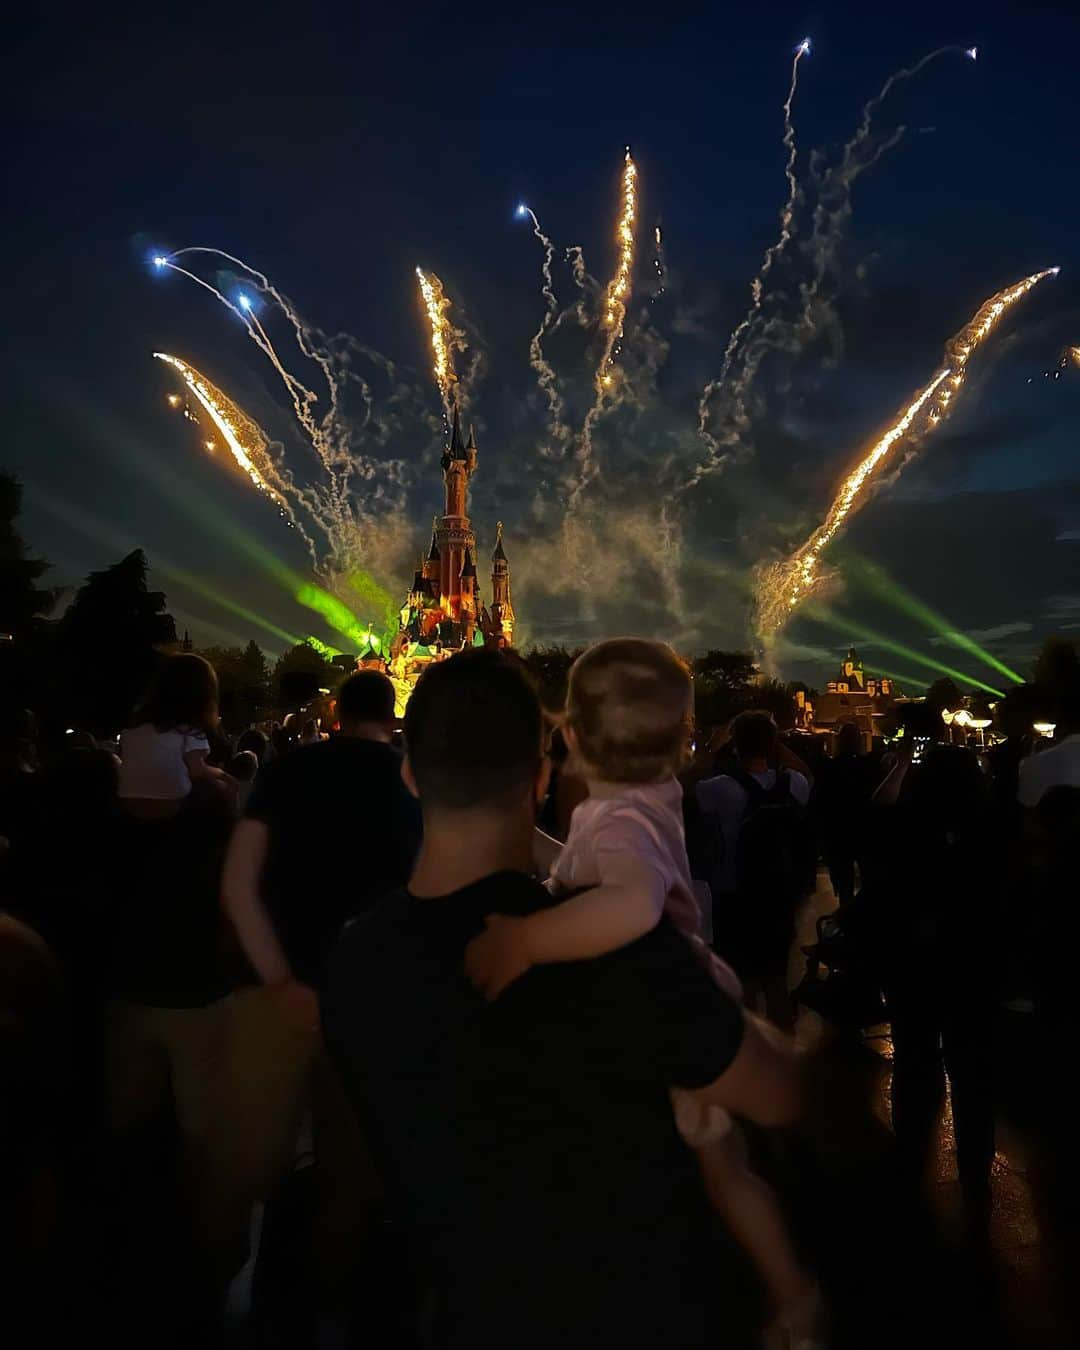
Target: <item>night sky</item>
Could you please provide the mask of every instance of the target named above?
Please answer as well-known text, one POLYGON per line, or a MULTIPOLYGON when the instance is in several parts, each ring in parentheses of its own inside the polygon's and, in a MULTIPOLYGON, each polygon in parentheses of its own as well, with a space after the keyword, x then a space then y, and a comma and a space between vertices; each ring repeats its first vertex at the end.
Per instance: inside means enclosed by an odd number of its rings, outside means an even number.
MULTIPOLYGON (((573 642, 628 631, 668 637, 688 651, 750 645, 750 569, 799 545, 823 516, 839 478, 939 365, 943 344, 993 291, 1045 266, 1063 269, 1018 306, 974 361, 955 415, 856 520, 832 559, 843 578, 825 616, 797 618, 780 650, 783 673, 822 683, 855 633, 872 631, 985 679, 989 671, 912 615, 912 596, 1022 672, 1047 632, 1080 632, 1080 367, 1047 379, 1067 345, 1080 343, 1080 145, 1076 97, 1080 26, 1075 3, 960 6, 509 5, 385 6, 323 2, 285 9, 149 7, 120 16, 63 4, 45 7, 13 36, 4 369, 10 386, 5 462, 26 484, 22 531, 65 587, 141 545, 178 621, 202 645, 256 640, 274 654, 290 635, 335 636, 291 595, 280 568, 311 574, 304 543, 227 463, 202 451, 203 433, 166 407, 174 385, 150 352, 171 351, 205 372, 268 431, 301 484, 318 474, 275 375, 234 317, 182 276, 154 274, 150 255, 198 243, 226 249, 264 271, 313 326, 357 339, 345 349, 376 395, 374 421, 356 436, 357 455, 396 462, 394 496, 357 496, 358 514, 386 509, 360 541, 366 569, 401 597, 441 496, 439 404, 413 270, 418 263, 440 275, 482 368, 469 397, 481 453, 471 499, 484 587, 496 519, 504 519, 521 640, 573 642), (782 112, 795 44, 810 34, 794 107, 800 190, 793 243, 774 272, 769 314, 795 310, 812 261, 806 246, 817 184, 887 75, 943 44, 979 45, 978 62, 948 53, 893 92, 874 118, 876 145, 903 123, 907 134, 856 182, 808 342, 765 352, 734 462, 677 499, 677 557, 660 540, 659 507, 701 459, 696 404, 749 300, 751 280, 776 232, 785 192, 782 112), (527 201, 557 246, 554 286, 562 306, 577 298, 561 250, 577 243, 601 284, 612 274, 620 162, 629 143, 640 173, 639 255, 622 356, 624 400, 595 432, 600 479, 585 495, 573 560, 560 543, 570 463, 545 456, 544 404, 528 365, 528 344, 542 317, 540 247, 513 207, 527 201), (656 297, 651 232, 663 221, 665 293, 656 297), (393 381, 359 344, 394 362, 393 381)), ((588 403, 598 332, 567 321, 547 347, 576 428, 588 403)), ((263 310, 268 332, 299 375, 319 389, 280 316, 263 310)), ((933 679, 933 671, 859 640, 867 664, 933 679)), ((235 293, 235 274, 203 273, 235 293)))

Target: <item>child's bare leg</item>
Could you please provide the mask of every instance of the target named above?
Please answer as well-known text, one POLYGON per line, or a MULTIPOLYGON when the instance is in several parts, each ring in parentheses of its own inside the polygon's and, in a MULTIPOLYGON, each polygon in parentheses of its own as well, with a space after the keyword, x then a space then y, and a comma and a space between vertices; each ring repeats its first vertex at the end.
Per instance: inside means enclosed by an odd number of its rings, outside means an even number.
POLYGON ((800 1262, 774 1191, 749 1168, 744 1142, 736 1125, 721 1139, 694 1145, 706 1191, 712 1205, 722 1217, 735 1238, 751 1257, 777 1310, 788 1308, 816 1295, 816 1281, 800 1262))

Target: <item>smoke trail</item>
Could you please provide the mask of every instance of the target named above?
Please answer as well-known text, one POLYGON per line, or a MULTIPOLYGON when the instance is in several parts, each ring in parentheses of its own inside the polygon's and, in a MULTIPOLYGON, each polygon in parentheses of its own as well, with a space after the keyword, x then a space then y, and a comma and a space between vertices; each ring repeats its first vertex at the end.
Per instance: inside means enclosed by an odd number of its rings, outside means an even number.
POLYGON ((550 238, 543 233, 535 213, 524 203, 517 208, 518 216, 525 215, 531 220, 534 234, 544 251, 541 269, 543 281, 541 293, 545 301, 545 310, 539 327, 529 342, 529 363, 537 378, 537 384, 547 403, 547 416, 551 435, 556 447, 565 447, 570 434, 563 417, 565 405, 559 390, 555 371, 543 353, 543 339, 558 318, 558 304, 553 288, 552 267, 555 248, 550 238))
POLYGON ((594 379, 594 399, 584 419, 577 454, 577 467, 568 496, 568 513, 576 510, 585 489, 597 474, 592 452, 592 434, 615 383, 614 361, 623 335, 628 302, 630 297, 635 253, 635 226, 637 209, 636 168, 628 146, 625 153, 621 192, 622 207, 616 233, 619 250, 616 269, 606 290, 602 318, 606 336, 594 379))
POLYGON ((759 571, 757 590, 757 630, 766 641, 779 631, 803 602, 822 588, 822 554, 851 516, 865 504, 892 449, 910 435, 913 448, 948 415, 954 398, 961 388, 971 355, 992 332, 1008 309, 1058 268, 1038 272, 995 294, 983 303, 969 323, 946 344, 944 368, 920 391, 843 482, 823 522, 789 559, 766 566, 759 571))
POLYGON ((930 52, 913 65, 891 74, 876 95, 865 104, 855 132, 844 146, 839 163, 825 171, 820 185, 807 247, 813 262, 813 272, 810 280, 801 287, 802 309, 795 325, 804 343, 814 332, 814 312, 824 280, 831 268, 842 233, 851 215, 851 196, 854 183, 862 173, 875 165, 882 156, 897 145, 906 132, 906 127, 900 125, 888 138, 874 146, 871 141, 873 116, 896 85, 913 78, 939 57, 952 53, 960 53, 974 60, 976 50, 947 45, 930 52))
POLYGON ((708 431, 709 405, 716 389, 726 382, 741 340, 761 310, 765 282, 775 261, 791 239, 798 186, 795 170, 797 151, 792 113, 794 99, 797 88, 799 64, 810 49, 810 41, 807 37, 798 45, 794 54, 789 91, 783 107, 784 119, 783 145, 787 151, 785 174, 788 185, 788 196, 781 210, 779 238, 766 250, 760 269, 751 284, 752 304, 747 313, 731 334, 722 361, 720 374, 706 385, 699 402, 699 433, 713 456, 720 448, 708 431))

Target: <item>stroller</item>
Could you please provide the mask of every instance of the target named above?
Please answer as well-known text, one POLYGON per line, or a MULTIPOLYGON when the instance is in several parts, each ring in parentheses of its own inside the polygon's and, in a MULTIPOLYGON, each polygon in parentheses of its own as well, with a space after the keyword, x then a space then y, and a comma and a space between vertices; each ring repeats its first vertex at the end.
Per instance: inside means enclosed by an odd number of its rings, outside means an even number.
POLYGON ((853 903, 817 919, 817 942, 802 949, 807 959, 806 973, 792 995, 793 1000, 811 1010, 833 1025, 859 1030, 889 1021, 889 1013, 873 963, 868 954, 868 933, 860 897, 853 903))

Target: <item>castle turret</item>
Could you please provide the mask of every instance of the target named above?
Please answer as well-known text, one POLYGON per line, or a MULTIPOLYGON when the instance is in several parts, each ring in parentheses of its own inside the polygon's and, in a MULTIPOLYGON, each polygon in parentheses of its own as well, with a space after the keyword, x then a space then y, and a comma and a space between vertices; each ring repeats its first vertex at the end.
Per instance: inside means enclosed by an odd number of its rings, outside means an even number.
POLYGON ((496 544, 492 556, 492 601, 490 613, 495 634, 503 639, 506 646, 511 644, 515 618, 511 600, 509 563, 503 546, 503 524, 500 520, 497 524, 496 544))

